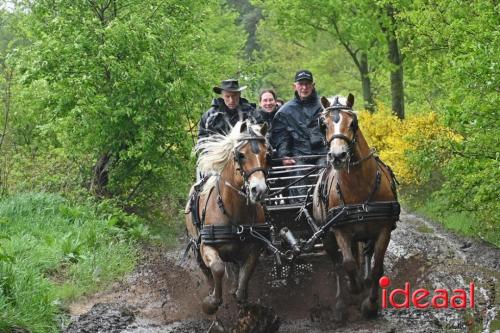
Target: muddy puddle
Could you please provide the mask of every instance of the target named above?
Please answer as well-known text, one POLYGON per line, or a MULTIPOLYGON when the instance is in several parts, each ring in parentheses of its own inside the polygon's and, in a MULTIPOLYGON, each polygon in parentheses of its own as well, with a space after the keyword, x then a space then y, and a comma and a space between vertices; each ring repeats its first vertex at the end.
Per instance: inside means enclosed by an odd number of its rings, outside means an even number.
POLYGON ((347 319, 341 322, 336 321, 334 315, 336 287, 332 274, 333 266, 326 256, 310 256, 298 262, 293 266, 276 267, 271 257, 263 257, 250 283, 249 294, 250 305, 241 309, 226 292, 223 304, 215 316, 206 316, 201 311, 201 301, 208 292, 204 279, 192 261, 179 265, 183 252, 183 248, 166 250, 151 248, 145 250, 145 258, 134 273, 108 290, 81 300, 71 305, 72 322, 64 331, 69 333, 84 332, 107 332, 146 333, 167 332, 176 333, 199 332, 288 332, 292 333, 345 332, 494 332, 499 322, 499 306, 500 250, 481 242, 468 240, 448 233, 439 226, 411 214, 403 213, 397 229, 393 231, 385 262, 385 274, 392 279, 390 288, 404 288, 405 281, 410 283, 412 291, 418 288, 426 288, 432 291, 438 288, 449 290, 468 287, 472 280, 475 285, 475 307, 460 310, 454 309, 383 309, 375 320, 364 320, 358 307, 363 296, 353 296, 347 305, 347 319))

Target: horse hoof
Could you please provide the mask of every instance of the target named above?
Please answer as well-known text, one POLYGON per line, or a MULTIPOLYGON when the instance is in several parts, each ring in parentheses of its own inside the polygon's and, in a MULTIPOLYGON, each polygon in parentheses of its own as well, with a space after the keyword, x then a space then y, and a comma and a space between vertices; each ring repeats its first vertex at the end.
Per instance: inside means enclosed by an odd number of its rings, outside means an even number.
POLYGON ((371 319, 376 317, 378 313, 378 306, 376 303, 372 303, 369 298, 368 296, 362 303, 361 310, 364 317, 368 319, 371 319))
POLYGON ((207 314, 207 315, 211 315, 215 313, 218 309, 221 304, 222 304, 222 300, 217 300, 214 296, 210 295, 203 300, 202 306, 203 312, 207 314))
POLYGON ((207 332, 208 333, 225 333, 227 332, 222 323, 219 319, 216 318, 212 323, 207 332))

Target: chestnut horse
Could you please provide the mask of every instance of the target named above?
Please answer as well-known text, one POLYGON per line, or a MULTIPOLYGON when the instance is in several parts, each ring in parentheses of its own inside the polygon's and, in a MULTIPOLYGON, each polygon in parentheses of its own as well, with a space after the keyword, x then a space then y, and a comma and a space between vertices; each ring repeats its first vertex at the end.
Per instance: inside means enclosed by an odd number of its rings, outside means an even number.
POLYGON ((342 312, 344 306, 342 293, 344 289, 341 285, 344 280, 337 271, 344 271, 348 278, 348 290, 352 293, 359 293, 362 288, 362 282, 369 286, 369 294, 362 303, 362 312, 365 317, 376 316, 378 309, 379 278, 383 275, 383 262, 391 233, 399 217, 400 207, 397 201, 395 178, 390 168, 374 155, 374 151, 370 149, 358 125, 357 115, 352 111, 354 97, 351 93, 343 104, 338 96, 331 102, 325 97, 320 98, 324 109, 319 120, 329 148, 327 167, 319 177, 313 196, 313 214, 316 221, 323 225, 329 221, 332 225, 324 239, 325 249, 335 262, 337 278, 338 296, 336 310, 342 312), (374 260, 372 269, 371 264, 372 255, 374 260), (359 273, 363 267, 364 274, 359 273))
POLYGON ((199 155, 197 165, 200 172, 209 176, 202 180, 202 186, 198 185, 192 187, 189 201, 186 208, 185 222, 191 243, 194 247, 198 263, 205 275, 212 291, 203 301, 202 308, 205 313, 214 314, 222 303, 222 281, 226 269, 235 276, 232 287, 232 292, 240 303, 246 300, 248 283, 256 265, 262 249, 262 243, 257 239, 270 230, 266 224, 263 207, 260 202, 264 199, 267 188, 266 180, 267 174, 267 142, 265 137, 267 126, 252 125, 248 122, 238 122, 229 134, 225 135, 216 134, 200 140, 196 148, 199 155))

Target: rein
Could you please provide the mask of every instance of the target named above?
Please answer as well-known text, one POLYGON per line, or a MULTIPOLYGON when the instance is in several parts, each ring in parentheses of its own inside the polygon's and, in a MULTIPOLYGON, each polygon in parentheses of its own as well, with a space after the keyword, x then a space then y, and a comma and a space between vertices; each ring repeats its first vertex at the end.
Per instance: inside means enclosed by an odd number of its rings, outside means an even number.
POLYGON ((349 163, 348 166, 356 166, 360 164, 364 161, 369 159, 375 156, 376 156, 376 149, 372 147, 371 149, 370 147, 370 153, 366 156, 356 161, 352 162, 349 163))

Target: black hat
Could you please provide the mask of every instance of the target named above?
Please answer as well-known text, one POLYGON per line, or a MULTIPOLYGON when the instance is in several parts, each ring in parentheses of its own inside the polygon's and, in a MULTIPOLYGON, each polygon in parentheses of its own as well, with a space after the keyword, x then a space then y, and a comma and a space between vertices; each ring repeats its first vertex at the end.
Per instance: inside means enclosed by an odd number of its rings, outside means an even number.
POLYGON ((308 70, 300 70, 296 72, 295 77, 295 82, 297 82, 303 80, 307 80, 313 82, 313 77, 312 73, 308 70))
POLYGON ((220 87, 214 87, 213 90, 215 93, 219 94, 223 91, 235 92, 239 92, 247 88, 247 86, 244 86, 240 87, 238 83, 238 80, 233 79, 229 79, 227 80, 223 80, 220 87))

